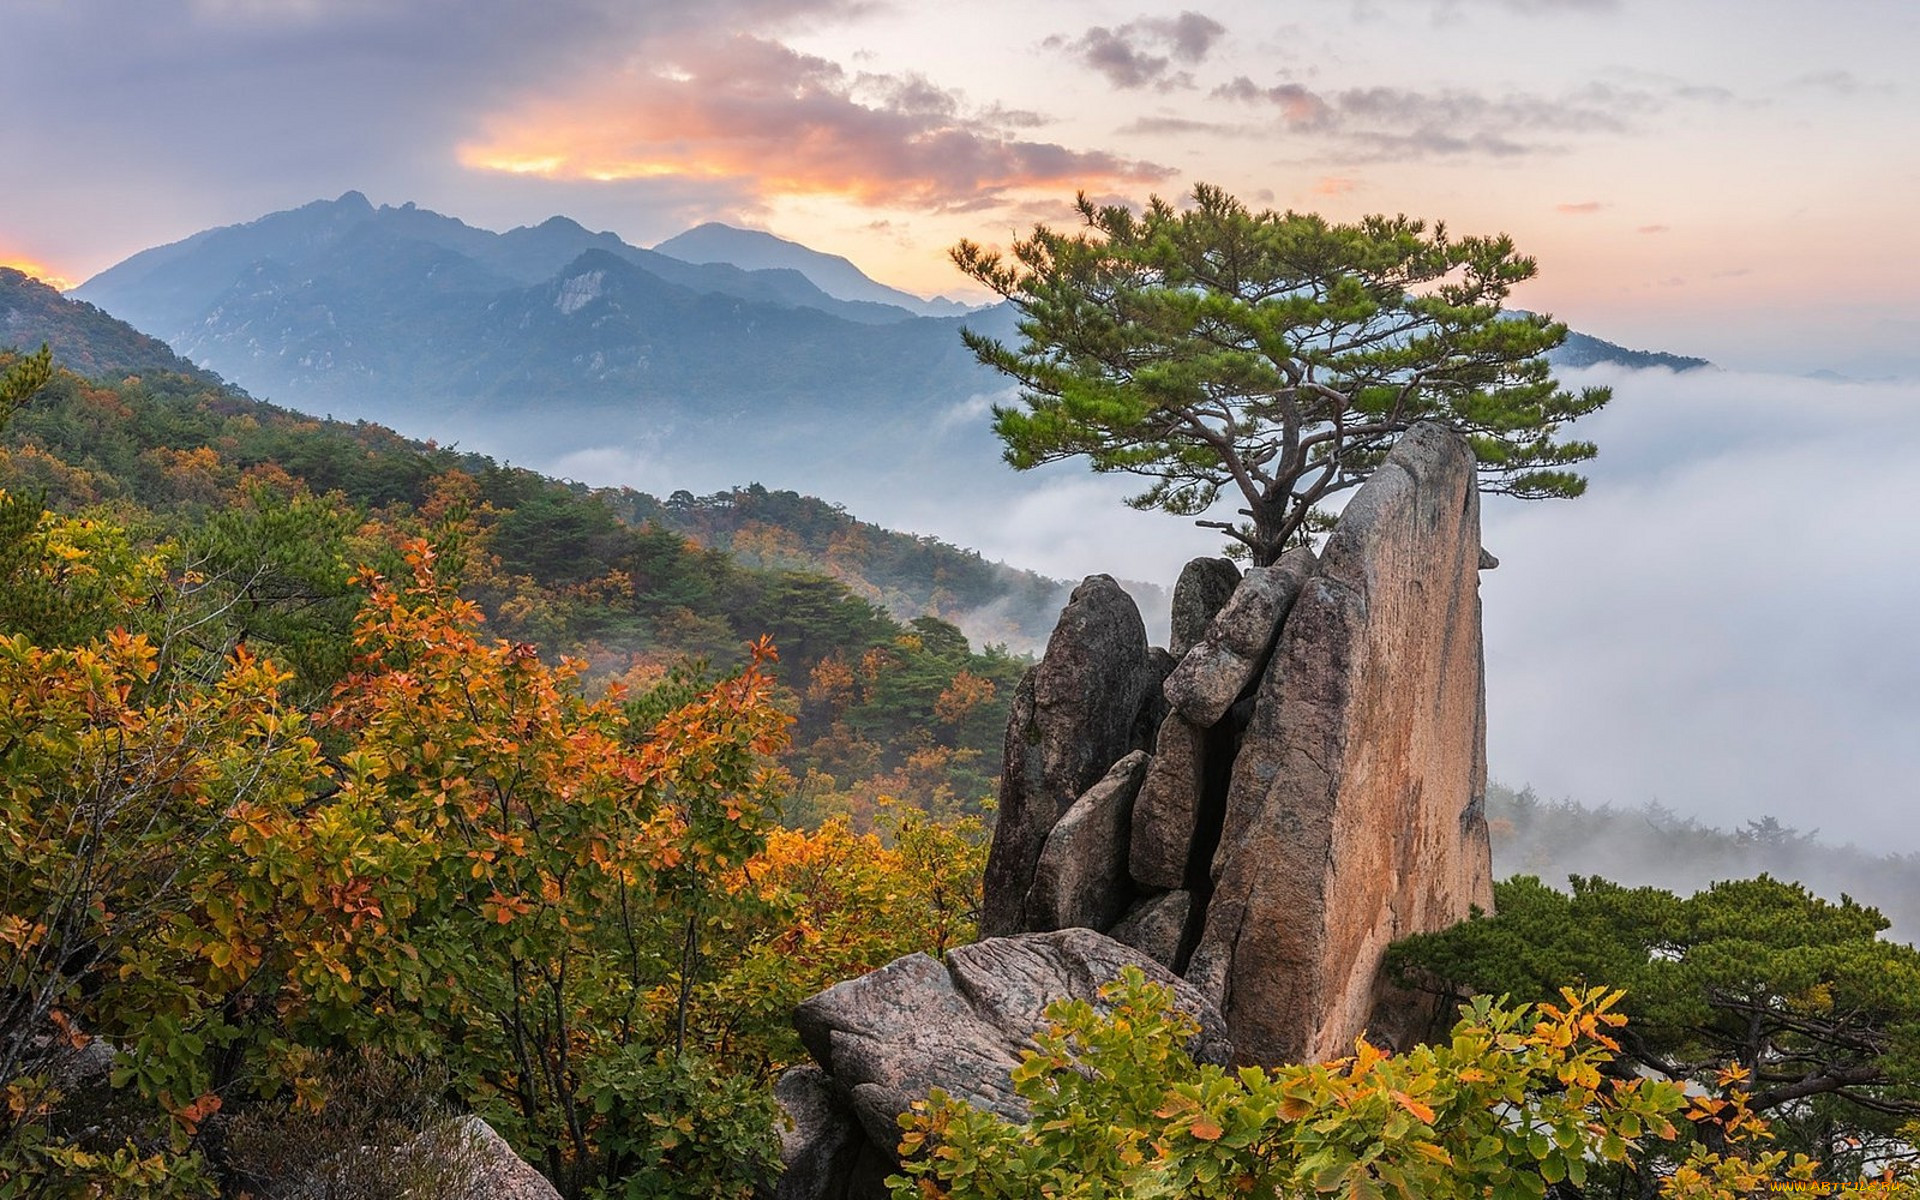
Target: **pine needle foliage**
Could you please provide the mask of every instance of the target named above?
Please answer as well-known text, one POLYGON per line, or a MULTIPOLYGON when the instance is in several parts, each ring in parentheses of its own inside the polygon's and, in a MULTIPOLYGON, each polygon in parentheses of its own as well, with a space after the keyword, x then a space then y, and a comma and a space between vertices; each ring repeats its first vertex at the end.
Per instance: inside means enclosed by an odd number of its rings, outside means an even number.
POLYGON ((1017 381, 1020 401, 993 410, 1007 461, 1018 470, 1083 455, 1095 471, 1132 473, 1151 481, 1129 504, 1200 517, 1224 495, 1236 495, 1244 522, 1198 520, 1223 532, 1259 565, 1326 526, 1325 501, 1363 481, 1380 465, 1399 436, 1420 420, 1443 420, 1470 439, 1484 490, 1527 498, 1577 497, 1586 481, 1568 468, 1595 455, 1592 443, 1559 439, 1563 425, 1608 403, 1608 388, 1564 390, 1544 356, 1566 339, 1568 327, 1542 315, 1504 310, 1511 289, 1537 272, 1506 235, 1454 238, 1442 224, 1376 214, 1345 225, 1311 214, 1252 210, 1216 186, 1200 185, 1184 210, 1154 197, 1141 213, 1078 196, 1082 230, 1064 233, 1041 225, 1004 254, 965 240, 950 251, 959 269, 1011 302, 1021 313, 1017 348, 969 331, 962 335, 979 359, 1017 381))

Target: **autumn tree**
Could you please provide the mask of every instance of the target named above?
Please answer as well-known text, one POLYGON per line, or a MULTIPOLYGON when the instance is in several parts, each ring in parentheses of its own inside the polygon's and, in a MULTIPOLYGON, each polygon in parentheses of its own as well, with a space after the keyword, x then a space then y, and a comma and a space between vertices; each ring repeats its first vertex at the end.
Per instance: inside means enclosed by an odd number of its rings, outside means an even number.
POLYGON ((974 354, 1020 384, 1019 403, 993 410, 1008 462, 1020 470, 1084 454, 1097 472, 1126 472, 1152 481, 1130 504, 1196 517, 1233 493, 1245 522, 1202 520, 1262 565, 1325 523, 1324 501, 1364 480, 1414 422, 1440 419, 1466 434, 1478 461, 1482 489, 1530 498, 1577 496, 1585 481, 1566 467, 1594 456, 1591 443, 1555 440, 1563 425, 1606 404, 1608 389, 1561 390, 1543 356, 1566 338, 1568 328, 1542 315, 1502 311, 1511 289, 1537 270, 1506 236, 1453 238, 1442 225, 1383 215, 1339 225, 1312 214, 1253 212, 1217 187, 1201 185, 1187 210, 1154 197, 1141 214, 1078 197, 1083 230, 1068 234, 1041 225, 1004 255, 964 240, 950 252, 958 268, 1012 303, 1020 314, 1018 346, 963 330, 974 354))
MULTIPOLYGON (((773 705, 764 644, 740 673, 671 696, 638 725, 618 698, 585 696, 574 664, 548 665, 531 646, 482 637, 477 612, 436 575, 429 547, 404 546, 405 577, 362 576, 352 669, 317 722, 291 703, 293 676, 223 634, 195 647, 159 613, 154 636, 115 627, 66 647, 0 628, 0 1197, 15 1178, 34 1195, 93 1195, 143 1176, 204 1180, 196 1133, 209 1116, 266 1101, 308 1111, 326 1102, 328 1056, 350 1047, 445 1064, 459 1101, 482 1112, 573 1196, 619 1182, 616 1194, 745 1196, 774 1160, 765 1060, 720 1062, 695 1035, 714 1026, 697 1008, 706 983, 733 968, 709 949, 768 906, 735 880, 764 847, 782 777, 769 766, 788 719, 773 705), (58 1062, 96 1034, 120 1045, 113 1067, 125 1102, 146 1114, 137 1140, 66 1108, 58 1062)), ((158 581, 157 560, 119 552, 125 532, 101 524, 83 541, 50 516, 35 547, 51 562, 53 611, 85 611, 58 587, 125 601, 104 618, 136 616, 158 581)))

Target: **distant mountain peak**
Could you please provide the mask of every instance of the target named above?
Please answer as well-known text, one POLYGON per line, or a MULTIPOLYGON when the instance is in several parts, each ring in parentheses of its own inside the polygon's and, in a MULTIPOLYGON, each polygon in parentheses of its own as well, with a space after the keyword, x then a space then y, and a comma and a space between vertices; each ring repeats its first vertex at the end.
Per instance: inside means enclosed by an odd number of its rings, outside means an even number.
POLYGON ((972 311, 969 307, 943 298, 929 299, 876 282, 844 256, 821 252, 763 230, 746 229, 719 222, 706 222, 655 245, 654 252, 691 263, 724 263, 746 270, 786 269, 796 271, 827 295, 844 300, 894 305, 916 315, 941 317, 960 316, 972 311))

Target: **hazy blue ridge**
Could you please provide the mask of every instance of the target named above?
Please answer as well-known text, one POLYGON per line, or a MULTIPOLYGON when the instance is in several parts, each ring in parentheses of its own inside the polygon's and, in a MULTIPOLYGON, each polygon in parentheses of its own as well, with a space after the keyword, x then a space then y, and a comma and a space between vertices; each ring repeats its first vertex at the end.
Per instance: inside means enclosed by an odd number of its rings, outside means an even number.
POLYGON ((32 351, 44 342, 51 347, 55 363, 85 377, 144 375, 156 372, 180 374, 210 387, 226 386, 221 378, 180 356, 163 341, 145 334, 88 303, 64 296, 52 286, 12 268, 0 267, 0 347, 32 351))
POLYGON ((826 254, 764 231, 742 229, 711 221, 656 244, 655 252, 689 262, 704 264, 723 263, 750 270, 789 269, 800 273, 826 294, 848 301, 868 301, 898 307, 919 316, 960 316, 970 311, 969 306, 941 297, 927 299, 874 281, 844 256, 826 254))

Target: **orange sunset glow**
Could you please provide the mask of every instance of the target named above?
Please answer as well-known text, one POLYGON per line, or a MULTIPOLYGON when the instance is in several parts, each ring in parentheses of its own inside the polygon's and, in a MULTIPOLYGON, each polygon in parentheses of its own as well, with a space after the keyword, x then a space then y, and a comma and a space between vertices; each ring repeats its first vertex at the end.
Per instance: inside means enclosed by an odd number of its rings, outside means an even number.
POLYGON ((743 191, 763 201, 784 197, 835 196, 861 206, 977 211, 1014 195, 1154 184, 1172 175, 1168 169, 1107 152, 1078 150, 1021 136, 1024 117, 987 110, 970 111, 953 96, 914 78, 849 73, 835 63, 752 36, 689 43, 668 62, 500 113, 486 121, 482 135, 459 146, 459 162, 470 168, 567 180, 607 182, 657 178, 737 181, 743 191))
POLYGON ((41 281, 61 291, 66 291, 76 286, 76 281, 68 278, 55 269, 33 258, 0 250, 0 268, 11 268, 41 281))

